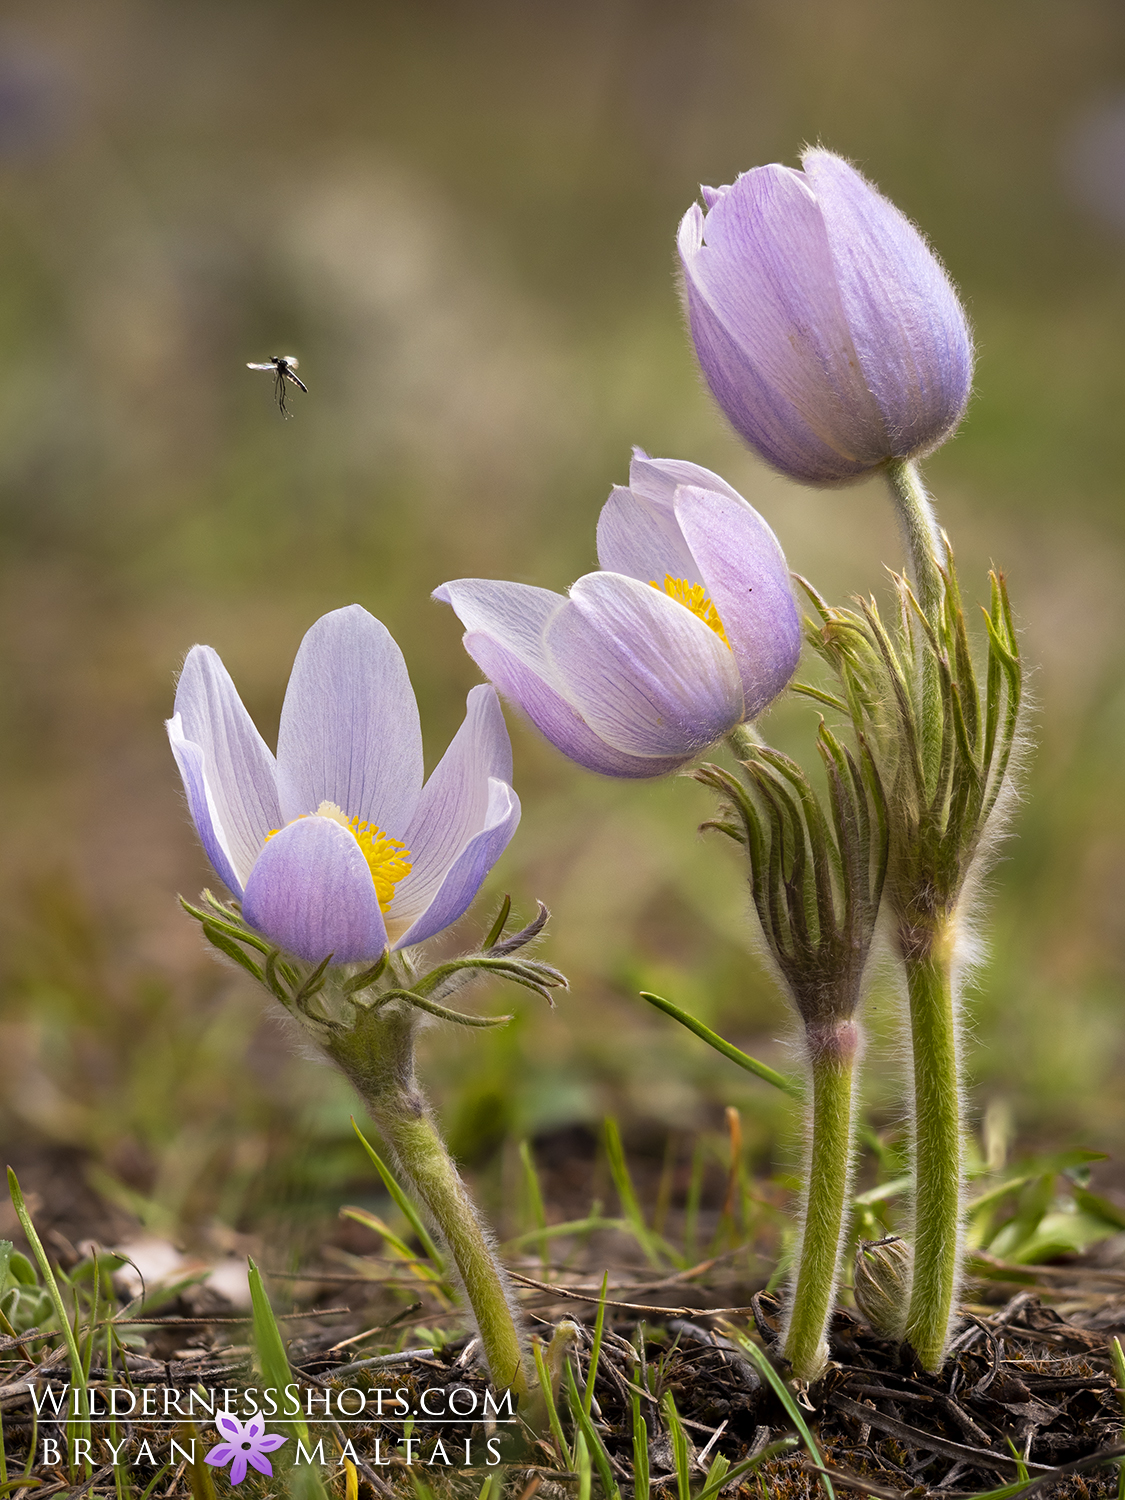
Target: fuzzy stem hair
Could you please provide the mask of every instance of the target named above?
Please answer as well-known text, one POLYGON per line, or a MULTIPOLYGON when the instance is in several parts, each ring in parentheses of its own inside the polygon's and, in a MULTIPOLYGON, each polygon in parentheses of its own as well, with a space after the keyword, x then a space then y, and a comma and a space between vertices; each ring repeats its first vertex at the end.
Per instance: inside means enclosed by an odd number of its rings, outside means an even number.
POLYGON ((798 1379, 812 1382, 822 1373, 828 1358, 826 1331, 835 1299, 842 1244, 846 1228, 845 1208, 851 1178, 854 1076, 859 1049, 859 1028, 852 1020, 833 1027, 808 1027, 805 1035, 812 1086, 811 1129, 806 1156, 806 1184, 799 1242, 782 1346, 783 1352, 798 1379))
POLYGON ((952 920, 944 928, 920 938, 916 933, 900 934, 909 1005, 914 1089, 913 1146, 915 1181, 913 1267, 906 1335, 924 1368, 932 1372, 940 1370, 954 1312, 962 1255, 962 1201, 963 1133, 959 1070, 959 1006, 952 920))
POLYGON ((933 506, 914 462, 908 459, 891 459, 886 466, 886 476, 911 564, 911 572, 918 599, 924 613, 932 620, 937 618, 943 599, 942 567, 946 564, 946 550, 933 506))

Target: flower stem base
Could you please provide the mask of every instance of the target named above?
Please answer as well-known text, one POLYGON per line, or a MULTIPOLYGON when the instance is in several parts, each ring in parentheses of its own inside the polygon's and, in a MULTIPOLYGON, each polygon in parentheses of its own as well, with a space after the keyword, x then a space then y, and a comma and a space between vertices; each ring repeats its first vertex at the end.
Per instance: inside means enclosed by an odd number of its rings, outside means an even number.
POLYGON ((413 1016, 391 1006, 362 1018, 352 1031, 334 1036, 326 1048, 352 1082, 394 1156, 408 1187, 437 1228, 457 1270, 475 1318, 492 1379, 524 1398, 529 1390, 528 1368, 514 1308, 502 1271, 477 1212, 434 1123, 430 1109, 415 1081, 413 1066, 413 1016))
POLYGON ((808 1028, 813 1090, 813 1114, 808 1163, 807 1192, 801 1240, 782 1351, 798 1378, 811 1382, 821 1374, 828 1360, 826 1332, 834 1301, 850 1170, 852 1127, 853 1078, 859 1038, 858 1026, 848 1021, 820 1036, 821 1028, 808 1028))
POLYGON ((956 1003, 952 977, 952 940, 947 932, 937 941, 905 950, 914 1076, 914 1148, 916 1184, 912 1282, 906 1336, 925 1369, 934 1372, 942 1366, 959 1276, 961 1253, 961 1220, 962 1138, 956 1003))

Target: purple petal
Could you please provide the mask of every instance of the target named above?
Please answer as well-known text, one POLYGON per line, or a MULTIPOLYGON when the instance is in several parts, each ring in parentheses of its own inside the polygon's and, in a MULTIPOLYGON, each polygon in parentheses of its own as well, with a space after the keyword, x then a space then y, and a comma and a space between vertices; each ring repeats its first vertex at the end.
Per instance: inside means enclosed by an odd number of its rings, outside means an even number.
POLYGON ((278 1434, 267 1434, 257 1440, 257 1447, 260 1452, 269 1452, 274 1450, 289 1440, 285 1436, 278 1434))
POLYGON ((244 1429, 241 1423, 232 1413, 220 1413, 216 1419, 216 1426, 232 1438, 237 1440, 242 1438, 244 1429))
POLYGON ((466 633, 464 644, 468 653, 501 693, 516 705, 548 740, 567 757, 589 770, 612 777, 645 778, 663 775, 682 766, 689 757, 681 755, 666 757, 629 755, 608 744, 597 735, 561 694, 506 646, 484 631, 466 633))
POLYGON ((180 772, 195 828, 209 860, 221 880, 236 897, 242 897, 243 887, 234 871, 232 858, 213 797, 206 778, 204 753, 198 745, 184 739, 180 715, 176 715, 165 724, 174 757, 180 772))
POLYGON ((543 678, 549 678, 550 664, 543 642, 544 632, 549 621, 567 603, 564 597, 548 590, 511 582, 477 579, 462 579, 442 584, 432 596, 451 606, 469 634, 483 632, 504 646, 506 650, 543 678))
POLYGON ((675 515, 674 501, 677 488, 685 484, 715 491, 742 503, 736 491, 717 475, 703 467, 686 461, 650 458, 641 448, 634 448, 628 487, 614 487, 598 521, 598 560, 603 569, 661 585, 666 575, 695 584, 704 581, 675 515))
POLYGON ((257 1451, 251 1451, 247 1456, 249 1464, 261 1473, 272 1477, 273 1472, 271 1462, 257 1451))
POLYGON ((188 654, 177 685, 174 710, 180 719, 182 739, 201 747, 203 768, 216 823, 237 879, 236 892, 245 882, 268 833, 281 823, 275 780, 274 758, 247 713, 219 656, 208 646, 195 646, 188 654))
POLYGON ((485 827, 490 803, 490 778, 509 784, 512 779, 511 747, 499 702, 492 687, 478 686, 469 693, 465 720, 423 789, 414 817, 403 838, 412 860, 412 869, 397 888, 388 919, 400 927, 410 925, 428 908, 449 871, 467 843, 485 827))
POLYGON ((265 1424, 264 1417, 261 1413, 253 1414, 244 1429, 245 1436, 256 1441, 263 1432, 265 1424))
POLYGON ((795 477, 823 484, 856 476, 888 456, 881 416, 863 377, 841 302, 825 228, 816 200, 800 174, 774 164, 742 175, 729 191, 717 198, 704 219, 696 205, 683 218, 678 239, 692 332, 703 371, 720 405, 737 430, 775 466, 795 477))
POLYGON ((307 633, 297 653, 282 710, 278 743, 278 786, 284 820, 314 812, 324 799, 399 839, 413 814, 423 779, 422 743, 417 707, 401 651, 382 624, 356 604, 323 616, 307 633))
POLYGON ((698 488, 678 489, 675 510, 703 575, 708 592, 719 613, 742 678, 746 719, 758 716, 788 684, 797 668, 801 644, 801 627, 784 554, 767 522, 745 501, 698 488))
POLYGON ((931 449, 956 426, 966 406, 972 378, 972 342, 965 315, 951 282, 923 238, 898 209, 844 160, 824 151, 810 150, 803 156, 803 165, 823 217, 842 303, 865 379, 881 410, 894 454, 904 457, 931 449))
POLYGON ((741 500, 741 496, 720 476, 700 465, 681 460, 652 458, 639 447, 635 447, 630 465, 629 488, 640 497, 673 510, 676 490, 682 486, 688 485, 710 490, 741 500))
POLYGON ((204 1460, 207 1464, 218 1467, 224 1466, 235 1456, 236 1450, 230 1443, 222 1443, 211 1448, 204 1456, 204 1460))
POLYGON ((240 1451, 235 1457, 230 1469, 229 1480, 232 1485, 237 1485, 245 1478, 247 1470, 247 1459, 240 1451))
POLYGON ((661 775, 682 765, 687 757, 633 756, 609 745, 594 732, 564 695, 544 643, 545 630, 569 601, 553 592, 515 583, 475 579, 463 579, 443 584, 433 595, 452 606, 466 628, 464 647, 495 686, 530 718, 543 735, 573 761, 601 774, 634 778, 661 775))
POLYGON ((430 904, 410 928, 394 945, 395 949, 421 942, 452 924, 467 910, 484 880, 508 844, 519 822, 520 803, 513 789, 503 781, 493 778, 488 783, 489 800, 485 815, 483 829, 468 841, 454 861, 430 904))
POLYGON ((683 605, 646 584, 618 573, 587 574, 573 586, 567 606, 549 622, 545 641, 562 691, 598 736, 627 754, 686 758, 720 738, 743 717, 743 692, 733 655, 717 634, 683 605))
POLYGON ((665 575, 695 583, 702 581, 671 507, 655 504, 639 495, 632 488, 614 487, 600 514, 597 530, 597 549, 600 566, 606 570, 662 586, 665 575))
POLYGON ((385 925, 369 867, 357 841, 349 831, 330 818, 310 816, 286 826, 267 843, 247 883, 242 913, 248 922, 282 948, 315 965, 331 954, 336 963, 375 961, 387 945, 385 925))

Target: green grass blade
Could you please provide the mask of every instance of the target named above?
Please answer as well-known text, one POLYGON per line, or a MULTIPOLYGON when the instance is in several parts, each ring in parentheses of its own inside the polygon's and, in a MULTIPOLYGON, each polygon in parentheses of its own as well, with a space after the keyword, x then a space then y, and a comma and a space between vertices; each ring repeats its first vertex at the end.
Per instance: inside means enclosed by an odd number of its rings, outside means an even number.
POLYGON ((550 1374, 547 1368, 542 1343, 538 1338, 532 1338, 532 1351, 544 1404, 546 1408, 551 1433, 557 1445, 564 1466, 569 1470, 574 1468, 572 1456, 564 1435, 554 1398, 550 1374))
POLYGON ((575 1449, 575 1459, 578 1476, 577 1500, 590 1500, 592 1485, 592 1468, 591 1459, 583 1436, 581 1432, 576 1436, 575 1449))
POLYGON ((36 1454, 38 1450, 38 1413, 33 1410, 32 1417, 32 1426, 26 1463, 22 1478, 25 1484, 30 1480, 36 1454))
POLYGON ((604 1329, 605 1313, 605 1302, 608 1285, 608 1269, 604 1274, 598 1305, 587 1379, 582 1401, 583 1410, 589 1416, 591 1412, 596 1378, 600 1357, 604 1329))
MULTIPOLYGON (((252 1259, 248 1262, 248 1282, 251 1295, 253 1337, 265 1386, 280 1392, 292 1381, 292 1374, 281 1333, 262 1282, 260 1271, 252 1259)), ((302 1492, 319 1500, 327 1500, 319 1475, 311 1466, 302 1465, 300 1475, 302 1492)), ((308 1449, 309 1439, 307 1424, 298 1418, 292 1422, 291 1431, 293 1436, 301 1439, 308 1449)))
POLYGON ((1021 1484, 1030 1482, 1030 1474, 1022 1457, 1009 1435, 1006 1440, 1016 1464, 1018 1480, 1021 1484))
POLYGON ((649 1262, 655 1268, 660 1268, 661 1263, 651 1234, 642 1214, 626 1161, 619 1128, 613 1116, 606 1116, 604 1134, 607 1158, 611 1174, 621 1202, 622 1210, 634 1236, 649 1262))
POLYGON ((706 1472, 706 1489, 716 1492, 724 1486, 726 1476, 731 1467, 730 1461, 721 1453, 716 1455, 706 1472))
POLYGON ((1011 1500, 1037 1481, 1029 1479, 1018 1480, 992 1490, 973 1496, 971 1500, 1011 1500))
MULTIPOLYGON (((823 1461, 816 1443, 791 1392, 764 1352, 741 1332, 736 1332, 736 1338, 780 1400, 806 1447, 814 1463, 819 1467, 823 1467, 823 1461)), ((829 1477, 822 1473, 819 1478, 829 1500, 836 1500, 834 1488, 829 1477)))
MULTIPOLYGON (((282 1390, 291 1380, 291 1371, 281 1334, 262 1282, 260 1271, 251 1259, 248 1266, 248 1281, 252 1304, 253 1336, 263 1379, 268 1387, 282 1390)), ((295 1423, 295 1430, 300 1430, 301 1437, 307 1437, 307 1428, 300 1428, 295 1423)))
POLYGON ((86 1438, 90 1438, 90 1426, 86 1376, 74 1333, 47 1255, 29 1214, 14 1169, 8 1167, 8 1181, 11 1199, 22 1228, 42 1273, 47 1290, 52 1302, 67 1349, 72 1386, 82 1392, 76 1428, 79 1434, 86 1438))
POLYGON ((597 1468, 606 1500, 620 1500, 619 1488, 613 1476, 612 1468, 605 1446, 590 1417, 584 1409, 571 1362, 568 1357, 564 1362, 564 1376, 568 1401, 574 1419, 579 1431, 575 1446, 577 1456, 579 1442, 584 1444, 597 1468))
POLYGON ((669 1429, 674 1457, 678 1490, 678 1500, 691 1500, 690 1491, 690 1450, 687 1435, 680 1420, 672 1393, 668 1391, 664 1396, 661 1403, 669 1429))
POLYGON ((520 1141, 518 1149, 531 1214, 540 1236, 536 1243, 539 1255, 542 1275, 546 1280, 549 1270, 548 1241, 546 1235, 547 1221, 544 1201, 538 1174, 529 1142, 525 1139, 520 1141))
POLYGON ((420 1282, 446 1300, 447 1304, 456 1299, 453 1287, 445 1280, 441 1272, 426 1259, 414 1252, 378 1215, 360 1207, 349 1205, 340 1209, 340 1216, 361 1224, 380 1236, 391 1250, 420 1282))
POLYGON ((647 1425, 641 1413, 639 1394, 632 1394, 632 1408, 634 1488, 634 1500, 649 1500, 649 1485, 650 1475, 647 1425))
POLYGON ((353 1117, 352 1124, 356 1134, 380 1176, 389 1194, 407 1219, 426 1254, 443 1275, 445 1270, 442 1258, 416 1208, 399 1185, 388 1168, 363 1135, 353 1117))
POLYGON ((913 1188, 914 1182, 913 1174, 904 1174, 895 1177, 855 1196, 852 1201, 854 1207, 863 1207, 876 1205, 885 1202, 906 1192, 913 1188))
MULTIPOLYGON (((767 1446, 757 1455, 723 1471, 717 1476, 714 1482, 709 1482, 699 1494, 695 1500, 715 1500, 721 1489, 734 1485, 744 1475, 754 1470, 762 1464, 773 1458, 790 1451, 798 1444, 799 1439, 789 1436, 767 1446)), ((717 1458, 712 1466, 712 1472, 719 1461, 717 1458)))
POLYGON ((542 1239, 547 1241, 573 1235, 588 1234, 601 1229, 611 1229, 628 1232, 630 1227, 626 1220, 615 1217, 607 1218, 600 1213, 600 1204, 595 1204, 599 1211, 583 1219, 552 1225, 545 1230, 535 1229, 506 1241, 502 1247, 504 1253, 515 1252, 542 1239))
POLYGON ((670 1016, 728 1059, 794 1098, 803 1099, 804 1092, 799 1083, 786 1077, 767 1065, 752 1058, 714 1032, 700 1021, 671 1002, 650 992, 641 991, 641 998, 670 1016))

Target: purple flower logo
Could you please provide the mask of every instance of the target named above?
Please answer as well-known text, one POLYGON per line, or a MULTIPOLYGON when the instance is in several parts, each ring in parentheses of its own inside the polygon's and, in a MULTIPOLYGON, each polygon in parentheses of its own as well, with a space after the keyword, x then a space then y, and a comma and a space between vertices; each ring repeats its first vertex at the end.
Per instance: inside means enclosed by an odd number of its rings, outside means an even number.
POLYGON ((216 1418, 216 1426, 227 1440, 213 1447, 203 1458, 211 1466, 223 1467, 230 1463, 230 1482, 236 1486, 246 1477, 248 1463, 264 1475, 272 1477, 273 1471, 270 1462, 264 1455, 282 1445, 287 1439, 282 1435, 264 1433, 264 1418, 260 1415, 253 1416, 245 1426, 231 1413, 220 1413, 216 1418))

